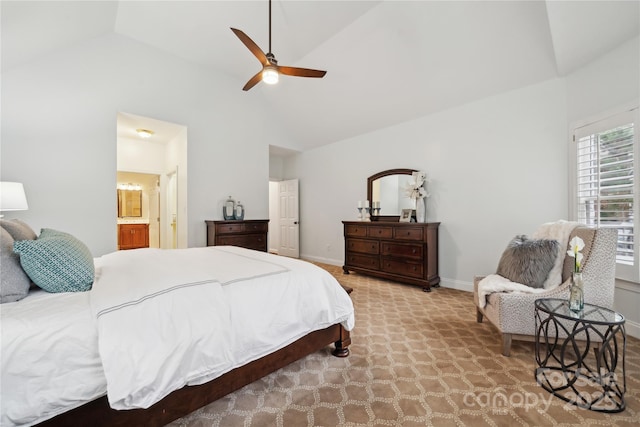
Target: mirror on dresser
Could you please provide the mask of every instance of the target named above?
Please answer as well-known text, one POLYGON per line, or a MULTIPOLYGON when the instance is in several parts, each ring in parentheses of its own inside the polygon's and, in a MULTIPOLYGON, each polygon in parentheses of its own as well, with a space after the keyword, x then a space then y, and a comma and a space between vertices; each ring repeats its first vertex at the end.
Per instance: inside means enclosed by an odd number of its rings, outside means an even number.
POLYGON ((380 212, 376 215, 372 215, 370 220, 377 221, 397 221, 399 220, 402 209, 411 209, 415 210, 415 200, 413 200, 406 195, 406 190, 407 186, 412 180, 412 173, 417 171, 413 169, 391 169, 374 174, 367 179, 367 199, 371 202, 373 207, 375 202, 379 202, 380 212))

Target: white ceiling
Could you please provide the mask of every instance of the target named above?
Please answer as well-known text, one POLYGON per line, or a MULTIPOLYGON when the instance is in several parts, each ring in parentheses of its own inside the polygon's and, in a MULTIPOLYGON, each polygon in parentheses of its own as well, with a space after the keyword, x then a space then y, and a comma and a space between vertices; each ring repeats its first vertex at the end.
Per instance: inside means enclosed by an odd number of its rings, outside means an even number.
MULTIPOLYGON (((297 149, 303 150, 345 139, 488 96, 570 73, 640 33, 640 0, 616 1, 425 1, 335 1, 273 0, 272 50, 280 64, 328 70, 324 79, 283 77, 278 85, 270 86, 260 83, 247 93, 241 90, 244 83, 260 69, 260 64, 228 27, 240 28, 264 50, 268 50, 268 1, 93 1, 39 2, 2 0, 2 71, 94 37, 116 33, 166 51, 184 59, 228 74, 238 80, 238 96, 264 97, 295 143, 297 149)), ((136 127, 147 127, 142 123, 129 123, 136 127)))

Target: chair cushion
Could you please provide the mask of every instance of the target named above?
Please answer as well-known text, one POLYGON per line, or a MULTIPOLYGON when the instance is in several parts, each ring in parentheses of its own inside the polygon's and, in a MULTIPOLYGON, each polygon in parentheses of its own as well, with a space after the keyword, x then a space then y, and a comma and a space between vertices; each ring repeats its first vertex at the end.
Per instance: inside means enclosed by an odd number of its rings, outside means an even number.
POLYGON ((509 243, 502 255, 498 265, 496 273, 514 282, 529 286, 535 288, 542 288, 549 273, 553 267, 556 260, 559 248, 559 241, 548 239, 530 239, 524 235, 516 235, 509 243))

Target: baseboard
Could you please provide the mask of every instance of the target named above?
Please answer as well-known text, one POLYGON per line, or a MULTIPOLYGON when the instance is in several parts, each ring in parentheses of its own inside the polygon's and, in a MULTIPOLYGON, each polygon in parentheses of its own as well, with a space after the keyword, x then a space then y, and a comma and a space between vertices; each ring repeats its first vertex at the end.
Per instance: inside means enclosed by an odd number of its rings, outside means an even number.
POLYGON ((339 260, 321 257, 314 256, 310 256, 305 254, 301 254, 300 257, 302 259, 314 262, 322 263, 331 265, 336 266, 342 266, 345 262, 341 259, 339 260))
POLYGON ((457 280, 444 278, 441 277, 440 285, 441 287, 455 289, 469 292, 473 292, 473 283, 471 282, 457 280))
POLYGON ((631 321, 625 321, 625 328, 627 336, 630 336, 635 338, 640 339, 640 323, 635 322, 631 321))

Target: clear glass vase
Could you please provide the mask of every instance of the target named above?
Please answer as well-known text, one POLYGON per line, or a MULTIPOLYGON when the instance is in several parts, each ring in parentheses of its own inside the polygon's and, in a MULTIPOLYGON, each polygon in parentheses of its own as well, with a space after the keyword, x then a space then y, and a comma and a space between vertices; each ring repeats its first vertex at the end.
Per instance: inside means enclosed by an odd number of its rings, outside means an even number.
POLYGON ((582 274, 581 272, 574 272, 572 276, 572 280, 570 289, 569 306, 570 310, 575 312, 579 312, 583 310, 584 306, 584 286, 582 274))
POLYGON ((244 218, 244 208, 243 204, 239 201, 238 201, 235 206, 235 214, 234 219, 239 220, 243 220, 244 218))
POLYGON ((223 216, 224 220, 231 220, 235 219, 235 201, 230 195, 229 197, 225 202, 223 208, 223 216))

